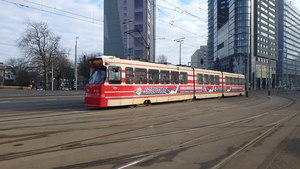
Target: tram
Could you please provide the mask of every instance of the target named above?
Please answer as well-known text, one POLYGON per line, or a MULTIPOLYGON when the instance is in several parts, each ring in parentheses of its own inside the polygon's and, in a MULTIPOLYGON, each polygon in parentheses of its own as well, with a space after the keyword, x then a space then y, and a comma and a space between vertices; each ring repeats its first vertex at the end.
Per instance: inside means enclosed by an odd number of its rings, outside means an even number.
POLYGON ((226 96, 236 96, 245 94, 245 79, 244 75, 210 70, 165 64, 154 63, 135 60, 129 60, 117 58, 113 56, 101 56, 96 58, 92 58, 88 60, 88 65, 90 69, 90 77, 89 82, 86 86, 85 101, 85 106, 97 107, 124 106, 149 105, 153 103, 190 100, 208 98, 214 98, 226 96))

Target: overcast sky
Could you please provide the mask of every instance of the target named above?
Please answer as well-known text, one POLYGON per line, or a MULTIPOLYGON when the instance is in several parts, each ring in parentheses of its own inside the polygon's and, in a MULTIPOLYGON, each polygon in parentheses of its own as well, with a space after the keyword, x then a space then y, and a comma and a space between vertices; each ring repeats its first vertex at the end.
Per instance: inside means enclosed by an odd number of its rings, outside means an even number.
MULTIPOLYGON (((74 61, 75 40, 78 36, 78 54, 96 52, 103 52, 103 0, 0 0, 0 9, 0 62, 4 62, 9 58, 20 58, 22 55, 16 46, 16 41, 20 36, 26 26, 25 21, 27 19, 34 21, 43 21, 49 23, 49 28, 62 37, 61 41, 61 45, 66 48, 70 49, 70 59, 74 61)), ((191 56, 201 45, 206 45, 207 37, 207 0, 157 0, 157 17, 156 40, 156 56, 163 55, 167 56, 169 62, 175 64, 179 64, 179 43, 173 40, 185 37, 182 43, 182 64, 188 64, 191 56)), ((300 6, 300 0, 293 0, 292 3, 300 6)))

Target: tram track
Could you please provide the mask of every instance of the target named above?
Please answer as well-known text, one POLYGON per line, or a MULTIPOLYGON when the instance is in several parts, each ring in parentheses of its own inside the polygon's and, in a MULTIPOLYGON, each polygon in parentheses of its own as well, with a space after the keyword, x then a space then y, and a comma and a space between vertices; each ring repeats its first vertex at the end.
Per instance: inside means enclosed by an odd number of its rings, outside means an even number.
MULTIPOLYGON (((3 136, 0 138, 18 138, 14 140, 4 141, 4 142, 0 140, 0 145, 5 144, 28 140, 37 139, 48 137, 54 135, 60 135, 75 132, 87 130, 103 129, 113 127, 120 127, 130 125, 142 124, 146 121, 148 121, 160 119, 173 117, 181 115, 189 114, 194 113, 199 113, 197 112, 183 112, 179 113, 175 113, 164 115, 145 118, 134 120, 125 121, 121 122, 98 126, 68 130, 62 130, 46 132, 42 132, 27 134, 18 135, 10 136, 3 136)), ((149 127, 153 128, 156 127, 160 127, 181 122, 188 121, 192 119, 202 118, 205 117, 224 113, 233 110, 231 109, 224 111, 217 111, 213 113, 206 113, 195 116, 189 118, 185 117, 177 119, 178 120, 165 121, 158 123, 157 122, 150 125, 141 127, 136 129, 133 129, 129 131, 125 131, 113 134, 106 135, 86 140, 85 141, 110 137, 118 135, 126 134, 129 132, 135 132, 145 130, 149 127)), ((30 119, 31 118, 22 118, 14 122, 24 121, 29 120, 28 123, 32 123, 32 120, 37 120, 40 122, 49 120, 49 118, 53 118, 78 115, 84 117, 90 114, 90 116, 94 115, 94 112, 85 114, 82 111, 78 113, 70 113, 55 115, 47 115, 30 119)), ((11 130, 19 128, 26 129, 26 128, 30 129, 43 127, 52 125, 46 125, 42 126, 40 125, 36 126, 22 126, 6 128, 0 128, 1 131, 11 130)), ((231 105, 226 105, 231 108, 235 103, 231 105)), ((208 110, 201 110, 204 112, 208 112, 208 110)), ((8 123, 6 122, 0 122, 0 127, 2 123, 8 123)), ((77 145, 77 142, 73 144, 77 145)), ((90 122, 92 121, 87 121, 90 122)))
MULTIPOLYGON (((88 144, 83 144, 84 142, 93 141, 104 138, 111 137, 122 134, 127 134, 130 132, 134 132, 147 129, 152 128, 158 127, 162 125, 167 125, 175 122, 175 121, 159 124, 161 125, 151 125, 145 126, 141 128, 130 130, 125 131, 120 133, 114 133, 110 135, 92 138, 91 139, 83 140, 78 141, 50 147, 36 150, 21 152, 17 153, 5 154, 0 155, 0 161, 7 160, 24 157, 36 155, 45 153, 49 153, 58 151, 62 151, 81 148, 95 146, 112 144, 137 140, 140 139, 146 139, 154 137, 158 137, 175 134, 194 131, 197 130, 222 126, 232 127, 234 125, 246 122, 265 115, 270 113, 284 108, 292 104, 292 101, 287 104, 276 108, 270 111, 265 112, 259 115, 242 119, 227 122, 219 124, 215 124, 210 126, 202 126, 194 128, 183 130, 179 130, 171 132, 166 133, 162 133, 154 135, 148 135, 136 137, 128 138, 121 140, 117 140, 109 142, 98 143, 88 144)), ((194 146, 200 143, 196 143, 192 144, 191 143, 207 137, 222 131, 216 131, 216 133, 211 133, 207 135, 194 139, 189 140, 174 147, 177 148, 186 148, 190 146, 194 146)), ((182 120, 187 121, 194 118, 185 118, 187 119, 182 119, 176 122, 182 122, 182 120)), ((223 136, 223 138, 235 136, 232 133, 231 135, 223 136)), ((169 149, 162 151, 165 152, 170 151, 170 147, 169 149)), ((220 138, 216 138, 211 140, 221 139, 220 138)), ((107 127, 111 127, 114 125, 106 126, 107 127)), ((157 153, 154 149, 154 154, 157 153)), ((172 146, 171 149, 175 149, 172 146)), ((154 157, 152 153, 151 157, 154 157)), ((182 112, 178 114, 183 114, 182 112)), ((274 123, 270 123, 270 125, 272 124, 274 123)), ((167 117, 169 116, 164 116, 167 117)), ((156 118, 158 117, 153 117, 156 118)), ((56 133, 51 133, 54 134, 56 133)))
POLYGON ((231 137, 234 137, 240 135, 245 134, 266 128, 268 128, 267 131, 266 131, 255 138, 239 149, 232 154, 225 158, 223 160, 212 167, 213 169, 217 169, 221 167, 238 155, 243 152, 247 150, 248 147, 252 146, 275 130, 287 121, 299 114, 300 111, 297 112, 292 114, 288 116, 273 123, 267 124, 263 126, 249 130, 243 131, 237 133, 233 133, 221 136, 216 136, 206 140, 190 144, 192 143, 190 142, 198 141, 205 138, 210 137, 227 129, 234 126, 234 125, 229 126, 221 130, 205 135, 193 140, 188 141, 161 151, 154 152, 132 157, 130 158, 132 159, 139 158, 137 159, 129 162, 115 167, 114 169, 121 169, 141 163, 156 157, 170 152, 171 151, 175 151, 180 149, 184 149, 209 143, 217 141, 231 137))

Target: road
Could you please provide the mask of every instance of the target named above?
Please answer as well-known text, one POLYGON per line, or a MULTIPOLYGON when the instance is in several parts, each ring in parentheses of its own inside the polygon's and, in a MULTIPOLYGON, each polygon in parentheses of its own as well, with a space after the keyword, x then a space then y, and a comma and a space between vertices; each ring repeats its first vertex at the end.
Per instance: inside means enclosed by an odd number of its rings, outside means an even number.
POLYGON ((22 110, 31 110, 54 109, 62 109, 66 108, 67 109, 84 108, 84 91, 48 91, 26 90, 0 90, 0 111, 5 112, 3 111, 22 110))
MULTIPOLYGON (((191 169, 222 168, 228 169, 253 168, 265 169, 288 168, 298 168, 300 164, 300 114, 300 97, 298 93, 280 94, 272 93, 268 97, 266 91, 250 91, 249 97, 233 97, 214 99, 199 100, 191 102, 178 102, 159 104, 155 104, 151 106, 131 108, 118 107, 110 108, 87 108, 83 106, 82 99, 79 93, 72 94, 72 97, 66 97, 56 92, 56 96, 27 96, 32 102, 26 102, 30 107, 30 103, 48 103, 47 99, 51 98, 56 100, 48 100, 49 104, 42 107, 35 105, 39 109, 32 107, 26 110, 15 110, 6 108, 0 114, 0 167, 6 169, 50 168, 57 169, 85 168, 94 169, 108 169, 112 168, 145 169, 169 168, 176 169, 187 168, 191 169), (61 107, 51 107, 53 101, 68 103, 61 107)), ((1 97, 2 102, 6 100, 21 105, 25 105, 20 98, 14 100, 10 97, 1 97)))

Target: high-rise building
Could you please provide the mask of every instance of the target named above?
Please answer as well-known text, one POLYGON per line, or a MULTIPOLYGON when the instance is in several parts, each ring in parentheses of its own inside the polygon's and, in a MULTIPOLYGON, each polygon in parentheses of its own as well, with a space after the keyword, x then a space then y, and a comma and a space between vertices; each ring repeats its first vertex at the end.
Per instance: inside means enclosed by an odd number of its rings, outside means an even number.
POLYGON ((146 60, 151 62, 155 62, 155 46, 154 39, 155 33, 154 29, 155 25, 155 0, 104 0, 104 55, 113 55, 120 58, 131 59, 139 59, 146 60))
POLYGON ((191 67, 196 68, 208 69, 207 68, 207 46, 200 46, 200 49, 197 49, 193 54, 191 57, 191 67))
POLYGON ((283 86, 287 88, 300 88, 300 10, 295 7, 291 1, 285 1, 280 4, 279 11, 285 11, 279 14, 279 32, 278 59, 276 68, 277 68, 276 75, 277 73, 276 80, 276 85, 283 86))
POLYGON ((281 0, 208 0, 208 41, 207 45, 208 49, 208 68, 213 69, 230 72, 245 74, 250 86, 254 89, 267 88, 269 82, 271 87, 275 87, 276 85, 287 86, 288 82, 284 83, 282 82, 292 78, 295 80, 289 82, 296 87, 297 71, 299 67, 295 66, 299 57, 300 46, 299 45, 299 27, 300 17, 297 9, 289 2, 281 0))

